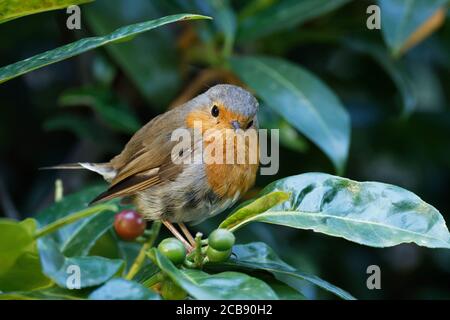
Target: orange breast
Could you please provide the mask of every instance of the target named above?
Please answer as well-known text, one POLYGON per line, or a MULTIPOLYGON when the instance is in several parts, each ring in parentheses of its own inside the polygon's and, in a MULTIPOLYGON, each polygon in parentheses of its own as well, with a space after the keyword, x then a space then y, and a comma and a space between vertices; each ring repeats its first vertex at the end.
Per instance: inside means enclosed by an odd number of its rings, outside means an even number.
MULTIPOLYGON (((253 143, 246 139, 242 142, 238 143, 236 137, 234 140, 234 158, 236 161, 240 150, 242 155, 245 155, 245 161, 235 162, 232 164, 222 163, 214 163, 208 158, 208 154, 204 152, 205 167, 207 179, 211 188, 218 196, 226 199, 230 198, 234 198, 238 191, 241 196, 254 184, 258 168, 259 158, 259 152, 257 134, 256 130, 250 129, 254 135, 253 143), (253 158, 248 155, 253 153, 253 158)), ((186 119, 186 126, 193 129, 196 121, 202 123, 202 129, 204 149, 210 144, 216 140, 208 135, 205 131, 212 129, 218 131, 223 143, 225 143, 227 134, 234 132, 230 124, 232 120, 236 120, 243 124, 247 123, 250 120, 240 115, 232 112, 220 105, 221 112, 219 118, 213 118, 210 113, 210 109, 202 109, 191 112, 186 119)), ((223 145, 223 159, 225 162, 227 148, 223 145)), ((249 130, 245 133, 251 134, 249 130)))
MULTIPOLYGON (((236 144, 234 150, 235 154, 233 160, 237 161, 238 148, 245 148, 244 154, 245 155, 245 163, 226 164, 208 162, 208 155, 205 153, 205 159, 206 163, 205 165, 206 175, 210 186, 217 195, 224 198, 234 198, 237 192, 242 196, 251 187, 252 187, 255 181, 258 168, 258 146, 255 148, 249 148, 249 144, 247 140, 244 145, 236 144), (250 162, 249 152, 256 152, 256 162, 250 162)), ((209 142, 205 140, 205 149, 209 142)), ((225 153, 222 159, 226 159, 225 153)), ((224 148, 224 153, 226 149, 224 148)))
POLYGON ((242 164, 237 164, 233 165, 227 164, 210 164, 206 166, 206 173, 209 184, 214 192, 221 198, 234 198, 237 192, 242 196, 255 182, 258 165, 242 164))

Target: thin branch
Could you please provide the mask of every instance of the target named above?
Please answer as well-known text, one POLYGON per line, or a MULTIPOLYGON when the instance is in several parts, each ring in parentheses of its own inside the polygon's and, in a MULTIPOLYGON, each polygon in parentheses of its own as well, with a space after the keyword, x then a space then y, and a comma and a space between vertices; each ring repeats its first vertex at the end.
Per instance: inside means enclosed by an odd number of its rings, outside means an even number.
POLYGON ((147 242, 143 244, 138 255, 135 260, 129 271, 125 277, 125 279, 130 280, 132 280, 141 268, 145 260, 146 253, 154 244, 159 233, 161 225, 161 221, 157 220, 155 220, 152 225, 151 229, 151 233, 147 242))

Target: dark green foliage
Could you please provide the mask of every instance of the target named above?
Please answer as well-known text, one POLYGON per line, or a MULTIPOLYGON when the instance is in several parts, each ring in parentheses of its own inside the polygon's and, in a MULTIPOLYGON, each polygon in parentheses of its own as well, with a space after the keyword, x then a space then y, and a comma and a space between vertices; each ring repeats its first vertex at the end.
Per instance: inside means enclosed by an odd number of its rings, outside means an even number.
MULTIPOLYGON (((380 0, 382 30, 366 29, 368 1, 280 0, 276 1, 184 0, 98 0, 81 6, 82 30, 67 31, 65 10, 28 15, 61 7, 54 5, 34 11, 18 7, 0 26, 2 49, 0 53, 0 192, 3 214, 0 220, 0 299, 128 299, 193 298, 197 299, 450 298, 448 284, 439 280, 450 272, 450 236, 444 221, 449 221, 450 137, 450 32, 447 0, 425 1, 380 0), (39 167, 68 162, 84 161, 103 162, 115 155, 138 128, 176 102, 182 102, 218 82, 240 83, 253 91, 261 104, 259 118, 262 128, 280 128, 280 170, 276 176, 258 176, 255 196, 230 211, 191 228, 202 232, 205 238, 218 227, 231 230, 237 239, 230 256, 226 249, 231 242, 210 247, 228 253, 223 258, 200 261, 209 254, 205 239, 202 252, 192 253, 173 262, 153 246, 168 236, 163 230, 145 253, 142 267, 129 278, 143 243, 152 240, 148 232, 133 242, 121 241, 113 231, 114 214, 130 207, 117 200, 89 208, 88 203, 106 187, 88 187, 95 177, 76 171, 62 174, 66 197, 54 204, 53 186, 60 173, 38 171, 39 167), (367 290, 367 266, 375 264, 382 269, 382 290, 367 290), (66 271, 71 264, 81 267, 79 290, 67 290, 72 274, 66 271), (425 27, 425 38, 417 38, 416 30, 425 27), (431 20, 440 28, 426 27, 431 20), (19 216, 21 223, 10 219, 19 216)), ((89 1, 63 1, 80 4, 89 1)))

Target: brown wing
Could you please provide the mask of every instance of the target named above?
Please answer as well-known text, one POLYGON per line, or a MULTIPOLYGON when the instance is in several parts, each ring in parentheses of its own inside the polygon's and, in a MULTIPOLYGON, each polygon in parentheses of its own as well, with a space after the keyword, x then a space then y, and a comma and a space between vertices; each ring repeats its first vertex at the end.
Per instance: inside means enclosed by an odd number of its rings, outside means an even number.
POLYGON ((94 199, 92 203, 134 194, 139 191, 144 190, 168 180, 174 180, 182 170, 182 165, 173 164, 171 157, 171 151, 177 142, 170 139, 173 130, 184 126, 184 116, 182 108, 176 108, 161 115, 153 119, 138 131, 129 141, 122 152, 110 161, 111 165, 117 172, 108 190, 94 199))

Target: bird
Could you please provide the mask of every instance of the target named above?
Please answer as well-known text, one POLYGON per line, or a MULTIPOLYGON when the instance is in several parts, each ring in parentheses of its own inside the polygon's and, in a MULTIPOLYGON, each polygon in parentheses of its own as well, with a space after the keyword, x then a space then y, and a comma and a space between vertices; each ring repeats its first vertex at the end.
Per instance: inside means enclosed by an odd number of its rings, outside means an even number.
MULTIPOLYGON (((86 169, 99 174, 109 183, 109 188, 92 200, 91 204, 120 197, 128 197, 146 220, 160 220, 190 251, 196 244, 185 223, 198 223, 224 211, 232 206, 254 185, 258 169, 258 161, 249 161, 250 156, 238 163, 216 163, 208 160, 204 152, 214 139, 207 138, 206 131, 214 131, 222 135, 231 131, 238 135, 258 131, 257 113, 259 106, 257 99, 248 91, 238 86, 227 84, 218 84, 187 102, 153 118, 133 135, 122 151, 108 162, 100 163, 83 162, 46 167, 46 169, 86 169), (188 146, 178 151, 178 158, 173 156, 173 151, 179 141, 173 141, 173 132, 178 129, 185 130, 195 136, 194 132, 197 124, 200 124, 200 136, 192 140, 188 146), (184 161, 198 151, 202 150, 201 161, 184 161), (185 237, 175 228, 174 223, 178 224, 185 237)), ((255 150, 246 143, 236 144, 233 152, 258 153, 258 140, 255 150)))

